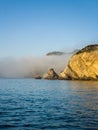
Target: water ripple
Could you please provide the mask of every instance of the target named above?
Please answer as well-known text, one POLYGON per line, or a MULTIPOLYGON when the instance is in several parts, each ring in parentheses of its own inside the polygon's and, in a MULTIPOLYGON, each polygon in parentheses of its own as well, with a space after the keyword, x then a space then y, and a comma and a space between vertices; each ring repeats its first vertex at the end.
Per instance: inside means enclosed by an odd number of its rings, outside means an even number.
POLYGON ((92 81, 90 85, 88 82, 81 82, 59 81, 49 81, 45 80, 15 79, 8 79, 4 80, 0 79, 0 129, 3 130, 3 129, 10 130, 38 130, 42 129, 49 130, 68 130, 97 130, 98 128, 98 90, 97 83, 93 83, 92 81))

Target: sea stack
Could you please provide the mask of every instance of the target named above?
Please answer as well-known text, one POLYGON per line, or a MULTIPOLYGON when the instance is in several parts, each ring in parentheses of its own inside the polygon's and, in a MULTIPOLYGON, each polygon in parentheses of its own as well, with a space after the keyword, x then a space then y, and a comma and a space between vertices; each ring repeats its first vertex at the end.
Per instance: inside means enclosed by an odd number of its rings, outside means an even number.
POLYGON ((59 77, 60 75, 60 79, 64 79, 77 80, 98 80, 98 44, 94 44, 96 45, 91 45, 87 46, 79 51, 71 57, 70 61, 69 61, 67 66, 63 72, 61 73, 60 73, 59 77))
POLYGON ((53 68, 52 68, 50 69, 49 69, 47 73, 42 77, 45 79, 47 79, 54 80, 59 78, 58 74, 55 72, 53 68))

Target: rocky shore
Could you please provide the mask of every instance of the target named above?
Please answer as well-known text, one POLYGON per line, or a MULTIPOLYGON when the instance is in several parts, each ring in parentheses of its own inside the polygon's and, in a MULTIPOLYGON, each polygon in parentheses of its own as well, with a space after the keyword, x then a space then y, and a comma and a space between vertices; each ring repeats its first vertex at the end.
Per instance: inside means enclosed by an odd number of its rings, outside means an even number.
POLYGON ((52 67, 43 77, 45 79, 53 79, 68 80, 98 80, 98 44, 94 45, 91 45, 87 46, 84 48, 80 50, 74 54, 73 55, 69 61, 67 66, 62 73, 58 74, 57 74, 52 67))

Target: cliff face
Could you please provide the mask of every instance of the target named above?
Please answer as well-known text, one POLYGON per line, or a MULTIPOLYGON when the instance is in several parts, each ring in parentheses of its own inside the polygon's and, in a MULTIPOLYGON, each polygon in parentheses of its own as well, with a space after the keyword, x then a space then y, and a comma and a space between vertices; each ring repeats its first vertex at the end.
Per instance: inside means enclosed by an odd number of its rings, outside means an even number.
POLYGON ((63 79, 83 80, 98 80, 98 44, 96 45, 90 45, 77 52, 77 53, 72 56, 67 66, 63 72, 61 73, 60 74, 60 78, 63 79))

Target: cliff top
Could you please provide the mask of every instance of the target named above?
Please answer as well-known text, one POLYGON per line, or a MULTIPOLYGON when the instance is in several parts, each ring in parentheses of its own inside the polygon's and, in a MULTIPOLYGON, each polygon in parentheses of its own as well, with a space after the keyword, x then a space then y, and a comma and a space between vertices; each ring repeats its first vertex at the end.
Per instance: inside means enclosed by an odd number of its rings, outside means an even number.
POLYGON ((96 50, 98 50, 98 44, 92 44, 94 45, 89 45, 85 47, 76 53, 77 54, 83 53, 84 52, 90 52, 96 50))

